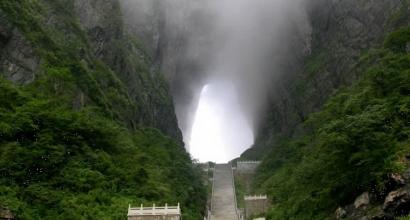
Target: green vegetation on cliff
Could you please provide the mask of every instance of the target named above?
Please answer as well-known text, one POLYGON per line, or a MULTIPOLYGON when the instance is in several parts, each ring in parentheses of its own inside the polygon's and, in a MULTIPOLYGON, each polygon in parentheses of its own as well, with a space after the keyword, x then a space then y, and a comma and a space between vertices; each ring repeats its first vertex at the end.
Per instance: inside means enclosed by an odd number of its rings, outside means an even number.
POLYGON ((199 219, 202 205, 206 201, 205 192, 201 182, 200 171, 191 165, 189 156, 182 147, 176 144, 173 140, 162 135, 159 131, 152 129, 143 129, 136 131, 129 131, 111 120, 88 108, 75 112, 62 102, 46 99, 34 98, 31 90, 20 89, 1 78, 0 83, 0 137, 0 205, 9 208, 22 219, 125 219, 128 203, 136 205, 153 202, 174 204, 181 202, 187 219, 199 219))
MULTIPOLYGON (((162 75, 158 73, 158 67, 153 64, 152 56, 146 52, 143 45, 135 36, 131 36, 124 29, 118 0, 86 2, 82 1, 50 0, 23 0, 19 1, 0 1, 0 19, 5 19, 15 27, 17 32, 24 35, 24 39, 32 46, 36 56, 40 57, 40 66, 36 72, 32 73, 34 78, 43 77, 47 81, 49 69, 58 71, 62 68, 69 75, 71 82, 75 85, 68 88, 61 88, 60 92, 72 100, 82 101, 74 103, 79 107, 90 104, 97 105, 109 116, 128 127, 135 128, 141 126, 156 127, 168 135, 180 140, 182 138, 177 126, 173 105, 168 86, 162 75), (84 11, 78 11, 78 7, 85 7, 84 11), (81 19, 85 20, 87 24, 83 24, 81 19)), ((25 50, 23 42, 19 41, 14 50, 25 50)), ((17 60, 14 64, 18 67, 21 62, 17 60)), ((0 41, 8 39, 0 36, 0 41)), ((60 80, 65 81, 66 77, 60 80)), ((14 61, 14 56, 10 60, 14 61)))
POLYGON ((263 163, 257 173, 256 188, 261 191, 267 192, 274 202, 269 214, 269 219, 325 219, 332 215, 337 207, 352 203, 356 197, 365 191, 370 191, 382 195, 388 173, 402 172, 408 166, 406 157, 410 152, 410 124, 410 55, 405 48, 410 41, 409 28, 405 28, 391 34, 387 37, 384 49, 370 52, 359 61, 354 70, 363 73, 361 79, 349 88, 340 89, 327 103, 321 111, 311 115, 305 123, 308 133, 292 139, 284 138, 275 145, 269 155, 265 157, 263 163))
MULTIPOLYGON (((183 213, 183 219, 201 219, 206 203, 206 190, 202 183, 201 171, 192 162, 189 155, 179 141, 168 137, 156 129, 150 127, 150 120, 165 121, 173 121, 168 118, 155 118, 156 115, 147 115, 154 110, 166 112, 172 107, 172 101, 167 93, 165 83, 159 74, 151 74, 149 69, 151 64, 149 58, 123 50, 117 50, 115 56, 124 68, 131 68, 120 73, 94 54, 92 41, 73 13, 72 1, 58 0, 0 1, 0 19, 7 19, 33 48, 36 56, 40 57, 41 62, 37 72, 33 73, 34 81, 19 86, 0 76, 0 208, 8 208, 20 219, 125 219, 129 203, 137 206, 141 203, 163 205, 166 201, 170 206, 180 202, 183 213), (127 81, 120 74, 127 71, 131 74, 130 78, 137 78, 142 85, 136 84, 135 88, 127 87, 127 81), (126 62, 134 62, 131 66, 126 62)), ((131 39, 129 48, 140 47, 131 39)), ((2 44, 7 44, 7 39, 0 38, 2 44)), ((116 46, 126 48, 125 44, 116 46)))

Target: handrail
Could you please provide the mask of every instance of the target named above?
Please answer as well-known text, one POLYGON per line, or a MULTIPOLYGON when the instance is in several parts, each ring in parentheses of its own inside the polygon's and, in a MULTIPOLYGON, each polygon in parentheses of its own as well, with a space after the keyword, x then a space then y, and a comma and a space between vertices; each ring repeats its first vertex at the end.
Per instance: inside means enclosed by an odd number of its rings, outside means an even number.
POLYGON ((232 177, 232 182, 234 197, 234 204, 235 210, 238 220, 240 220, 240 213, 238 211, 237 203, 236 190, 235 185, 233 172, 232 165, 233 164, 229 163, 230 167, 230 169, 232 177))
POLYGON ((216 165, 215 163, 214 168, 212 174, 212 184, 211 199, 211 215, 207 215, 209 216, 209 220, 213 219, 212 218, 212 214, 214 210, 213 205, 214 207, 214 203, 213 201, 214 197, 214 193, 215 179, 215 169, 216 165))

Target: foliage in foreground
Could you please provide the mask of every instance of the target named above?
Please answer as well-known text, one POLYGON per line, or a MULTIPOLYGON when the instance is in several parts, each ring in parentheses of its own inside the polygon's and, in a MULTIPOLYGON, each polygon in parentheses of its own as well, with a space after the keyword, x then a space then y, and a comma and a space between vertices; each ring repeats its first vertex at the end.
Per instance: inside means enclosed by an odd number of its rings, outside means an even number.
POLYGON ((285 138, 278 144, 272 148, 272 152, 266 157, 257 174, 256 186, 259 190, 267 192, 273 200, 273 207, 270 211, 268 219, 325 219, 332 215, 337 206, 350 204, 354 201, 355 197, 365 191, 381 193, 388 173, 403 171, 407 165, 404 158, 410 151, 410 55, 403 50, 410 40, 408 28, 394 33, 387 38, 384 49, 372 52, 362 58, 357 66, 356 71, 364 73, 358 83, 348 88, 342 89, 332 98, 328 102, 322 111, 314 114, 304 123, 310 134, 290 140, 285 138))
POLYGON ((410 216, 405 216, 407 217, 403 217, 398 220, 410 220, 410 216))
POLYGON ((37 99, 3 79, 0 79, 0 205, 9 208, 22 219, 125 219, 128 203, 136 205, 145 202, 161 204, 167 202, 171 205, 181 202, 186 219, 200 219, 201 207, 206 200, 205 191, 202 185, 199 170, 192 167, 190 158, 183 148, 154 129, 144 129, 132 132, 88 109, 75 112, 63 104, 57 101, 37 99))

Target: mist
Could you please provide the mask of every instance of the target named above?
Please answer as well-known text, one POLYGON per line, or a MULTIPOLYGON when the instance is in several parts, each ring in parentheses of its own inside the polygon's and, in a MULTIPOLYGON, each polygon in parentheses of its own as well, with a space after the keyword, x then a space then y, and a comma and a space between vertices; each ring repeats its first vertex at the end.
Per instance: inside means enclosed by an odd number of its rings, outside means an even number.
MULTIPOLYGON (((268 105, 276 80, 289 71, 289 59, 297 49, 299 32, 309 32, 309 26, 305 8, 306 1, 299 0, 161 0, 123 0, 129 12, 131 7, 137 9, 131 14, 140 16, 127 21, 141 28, 151 22, 156 13, 160 13, 164 23, 159 22, 166 31, 158 34, 166 35, 168 40, 161 58, 161 68, 169 81, 174 98, 176 112, 186 145, 193 157, 203 161, 225 162, 237 157, 247 148, 251 147, 268 105), (225 113, 203 114, 203 108, 223 109, 225 113), (204 121, 215 121, 212 126, 203 124, 204 121), (220 156, 214 155, 220 151, 220 156), (208 152, 215 152, 213 156, 208 152)), ((151 43, 161 36, 152 35, 144 38, 149 38, 151 43)), ((153 32, 148 28, 139 33, 153 32)))
POLYGON ((196 111, 189 143, 187 143, 190 147, 190 153, 197 159, 201 161, 227 162, 232 159, 232 155, 239 155, 253 143, 253 132, 251 130, 244 114, 240 111, 239 98, 231 82, 222 82, 224 81, 206 85, 201 92, 199 103, 196 111))

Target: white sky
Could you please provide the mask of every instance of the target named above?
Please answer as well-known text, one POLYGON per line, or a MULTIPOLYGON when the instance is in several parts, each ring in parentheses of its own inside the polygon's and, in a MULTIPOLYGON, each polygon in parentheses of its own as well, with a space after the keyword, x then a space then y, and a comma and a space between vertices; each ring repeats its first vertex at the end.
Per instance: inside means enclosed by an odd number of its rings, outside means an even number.
POLYGON ((241 111, 237 96, 231 84, 223 83, 209 84, 203 88, 201 95, 192 130, 191 139, 189 142, 189 147, 192 157, 202 162, 212 161, 219 163, 227 162, 237 157, 253 144, 254 139, 252 130, 249 127, 245 117, 241 111))

